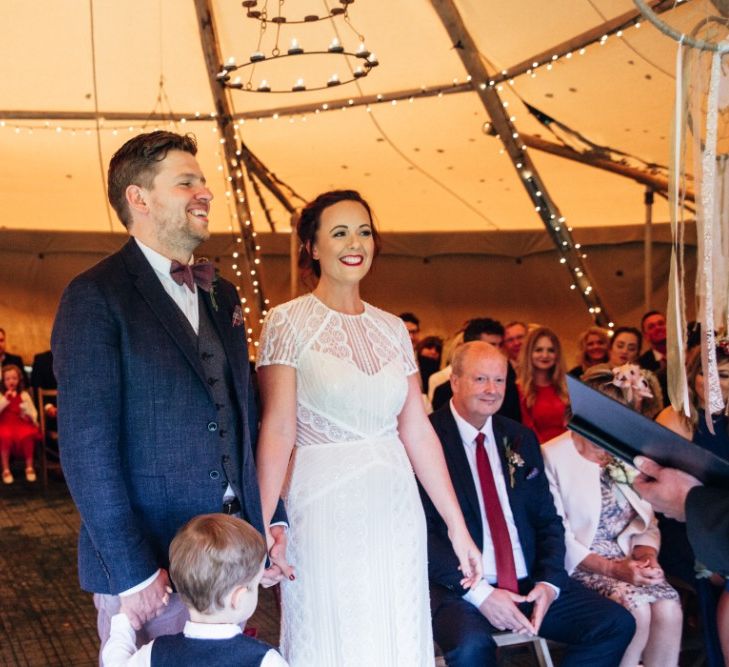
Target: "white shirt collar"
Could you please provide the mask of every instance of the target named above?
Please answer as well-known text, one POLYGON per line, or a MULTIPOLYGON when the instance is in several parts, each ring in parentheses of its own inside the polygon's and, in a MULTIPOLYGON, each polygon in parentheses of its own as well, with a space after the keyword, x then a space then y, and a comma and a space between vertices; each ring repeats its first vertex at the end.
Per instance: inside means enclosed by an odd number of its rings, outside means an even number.
POLYGON ((457 411, 451 398, 449 406, 456 423, 462 442, 469 447, 475 447, 475 439, 479 433, 484 433, 487 442, 491 443, 495 442, 493 431, 492 419, 491 415, 480 430, 477 429, 463 418, 457 411))
POLYGON ((243 633, 240 626, 236 624, 222 623, 199 623, 188 620, 185 624, 183 631, 185 637, 201 639, 227 639, 243 633))
MULTIPOLYGON (((172 260, 168 258, 146 245, 137 238, 133 237, 138 246, 152 267, 154 269, 159 273, 166 276, 170 275, 172 260)), ((194 262, 194 257, 190 257, 189 265, 194 262)))

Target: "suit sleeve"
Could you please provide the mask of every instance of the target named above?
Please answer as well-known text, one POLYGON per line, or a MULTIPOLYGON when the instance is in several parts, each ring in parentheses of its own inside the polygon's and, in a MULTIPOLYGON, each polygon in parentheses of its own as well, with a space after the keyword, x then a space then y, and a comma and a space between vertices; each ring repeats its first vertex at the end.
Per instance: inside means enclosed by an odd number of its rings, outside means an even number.
POLYGON ((686 522, 689 541, 695 552, 697 559, 713 571, 725 576, 729 576, 729 490, 724 489, 700 486, 690 490, 686 502, 686 522))
POLYGON ((447 527, 423 487, 418 483, 420 493, 426 519, 427 531, 428 572, 430 584, 437 584, 455 592, 459 595, 464 595, 468 590, 460 584, 462 576, 458 568, 459 563, 447 534, 447 527))
POLYGON ((120 331, 100 287, 94 281, 77 279, 64 291, 51 337, 58 385, 58 420, 60 453, 65 477, 97 556, 108 578, 110 591, 115 594, 130 588, 150 577, 159 568, 152 549, 140 528, 130 504, 120 450, 121 441, 123 393, 134 389, 123 386, 120 331))

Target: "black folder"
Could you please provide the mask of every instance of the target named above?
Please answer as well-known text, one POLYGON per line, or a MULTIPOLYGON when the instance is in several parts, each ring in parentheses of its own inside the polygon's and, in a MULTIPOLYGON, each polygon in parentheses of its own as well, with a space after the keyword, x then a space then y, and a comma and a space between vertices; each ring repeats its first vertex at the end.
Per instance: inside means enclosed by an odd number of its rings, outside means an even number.
POLYGON ((729 484, 729 461, 724 459, 697 445, 572 377, 567 375, 567 383, 570 396, 572 415, 568 427, 631 465, 635 456, 642 455, 652 459, 663 466, 680 469, 694 476, 705 484, 723 486, 729 484))

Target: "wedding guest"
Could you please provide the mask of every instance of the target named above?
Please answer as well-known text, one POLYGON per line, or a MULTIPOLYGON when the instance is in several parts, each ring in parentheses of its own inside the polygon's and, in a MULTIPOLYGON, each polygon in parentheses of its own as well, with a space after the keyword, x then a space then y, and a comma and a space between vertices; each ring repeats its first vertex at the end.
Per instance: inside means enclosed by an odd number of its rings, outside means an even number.
POLYGON ((521 410, 521 422, 533 430, 542 444, 564 431, 566 427, 565 413, 568 403, 568 396, 566 387, 564 363, 560 341, 555 332, 546 327, 538 327, 529 333, 522 349, 518 382, 521 410))
MULTIPOLYGON (((726 579, 718 573, 710 573, 704 564, 700 564, 698 574, 696 568, 696 556, 689 542, 685 524, 659 514, 659 521, 664 547, 661 553, 661 562, 668 573, 679 578, 697 591, 702 629, 708 664, 712 667, 721 667, 723 659, 717 637, 717 606, 720 594, 726 584, 726 579)), ((701 447, 729 461, 729 419, 724 409, 710 415, 714 433, 709 430, 706 417, 705 381, 702 369, 701 350, 697 347, 690 352, 687 361, 687 377, 690 413, 689 417, 677 412, 670 405, 657 416, 656 421, 701 447)), ((722 339, 716 347, 717 367, 723 402, 729 401, 729 341, 722 339)))
POLYGON ((7 344, 6 337, 6 333, 4 329, 0 327, 0 368, 10 365, 14 365, 20 369, 23 382, 25 387, 29 386, 28 378, 26 373, 24 364, 22 358, 18 355, 7 352, 6 346, 7 344))
POLYGON ((111 618, 111 634, 102 654, 103 667, 144 667, 173 664, 177 667, 198 667, 204 665, 235 665, 239 667, 286 667, 287 663, 274 648, 243 633, 242 628, 257 606, 259 585, 263 574, 266 546, 262 537, 252 526, 239 518, 222 514, 209 514, 195 517, 180 529, 170 545, 170 574, 179 595, 189 612, 190 619, 179 634, 160 636, 136 650, 136 631, 125 613, 124 601, 119 612, 111 618))
POLYGON ((618 327, 614 332, 609 345, 609 356, 608 363, 613 367, 621 366, 625 364, 632 363, 638 364, 638 357, 642 342, 642 336, 639 330, 633 327, 618 327))
POLYGON ((400 319, 360 300, 360 286, 381 244, 368 203, 354 190, 322 193, 302 210, 297 230, 301 243, 300 266, 319 279, 313 292, 271 309, 266 318, 260 340, 258 371, 263 407, 258 463, 264 522, 268 525, 286 477, 286 507, 289 516, 288 557, 297 574, 282 583, 282 652, 292 666, 338 667, 347 664, 393 667, 433 665, 433 649, 429 609, 425 520, 413 470, 448 525, 454 549, 467 589, 481 578, 481 555, 469 535, 453 491, 438 441, 425 415, 411 341, 400 319))
MULTIPOLYGON (((499 321, 487 317, 485 318, 474 318, 468 322, 463 332, 463 343, 479 340, 491 344, 500 349, 502 345, 504 333, 504 328, 499 321)), ((510 364, 507 369, 506 385, 504 398, 498 412, 501 415, 517 421, 521 421, 521 415, 519 401, 519 395, 516 383, 516 373, 510 364)), ((451 383, 446 381, 435 389, 431 403, 433 410, 437 410, 448 402, 453 395, 451 383)))
POLYGON ((420 322, 416 315, 410 312, 404 312, 399 315, 399 317, 404 323, 413 346, 415 349, 420 339, 420 322))
POLYGON ((591 367, 608 361, 609 354, 608 350, 610 342, 609 332, 601 327, 595 326, 591 326, 580 334, 578 341, 579 353, 576 366, 568 371, 569 375, 579 378, 585 371, 591 367))
POLYGON ((469 592, 459 585, 458 561, 449 543, 448 529, 425 494, 423 499, 428 525, 429 568, 434 635, 450 667, 490 667, 496 664, 496 646, 492 635, 497 631, 508 630, 522 634, 535 634, 567 644, 561 665, 565 667, 616 667, 636 628, 632 617, 623 608, 570 580, 565 570, 565 534, 546 481, 541 451, 532 431, 495 413, 503 400, 508 362, 499 350, 484 342, 475 341, 462 345, 454 355, 452 382, 454 391, 453 400, 431 416, 469 529, 477 543, 483 546, 484 579, 469 592))
POLYGON ((502 344, 502 348, 506 355, 508 360, 515 372, 518 371, 518 362, 520 355, 521 348, 528 332, 528 327, 524 322, 518 321, 512 321, 505 325, 504 330, 504 335, 502 344))
MULTIPOLYGON (((567 431, 544 445, 545 468, 557 509, 564 522, 566 537, 566 567, 571 576, 585 586, 623 605, 636 619, 636 632, 621 661, 621 667, 636 667, 641 661, 647 667, 676 667, 681 644, 682 614, 677 592, 667 582, 657 559, 660 543, 660 535, 652 508, 633 491, 630 484, 637 471, 617 460, 604 450, 576 432, 567 431)), ((654 398, 648 381, 636 364, 614 368, 604 365, 591 367, 580 379, 590 387, 639 412, 644 404, 654 398)))
POLYGON ((12 452, 17 452, 23 457, 25 464, 25 477, 28 482, 35 482, 37 478, 33 462, 35 445, 41 438, 37 423, 37 412, 31 396, 25 391, 20 368, 14 365, 5 365, 2 369, 2 381, 0 387, 0 459, 2 466, 2 480, 4 484, 12 484, 14 480, 10 467, 10 457, 12 452))
POLYGON ((653 310, 645 313, 641 319, 641 327, 643 335, 649 345, 649 349, 638 358, 638 363, 642 368, 655 372, 665 368, 666 364, 666 341, 667 337, 666 324, 666 319, 662 312, 653 310))
POLYGON ((427 336, 419 341, 415 347, 415 352, 419 368, 423 393, 427 394, 428 381, 431 375, 439 369, 441 360, 443 342, 441 338, 437 336, 427 336))

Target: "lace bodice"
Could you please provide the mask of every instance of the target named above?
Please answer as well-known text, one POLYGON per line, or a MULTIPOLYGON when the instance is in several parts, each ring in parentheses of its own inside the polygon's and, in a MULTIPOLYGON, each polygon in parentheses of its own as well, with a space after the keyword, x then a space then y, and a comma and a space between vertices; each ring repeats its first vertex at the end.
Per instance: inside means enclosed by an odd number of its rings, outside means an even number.
POLYGON ((407 376, 417 371, 411 343, 401 319, 368 304, 361 315, 348 315, 332 310, 311 293, 274 308, 267 315, 262 330, 257 367, 278 364, 296 367, 297 413, 297 446, 350 441, 395 434, 397 429, 397 417, 407 396, 407 376))

